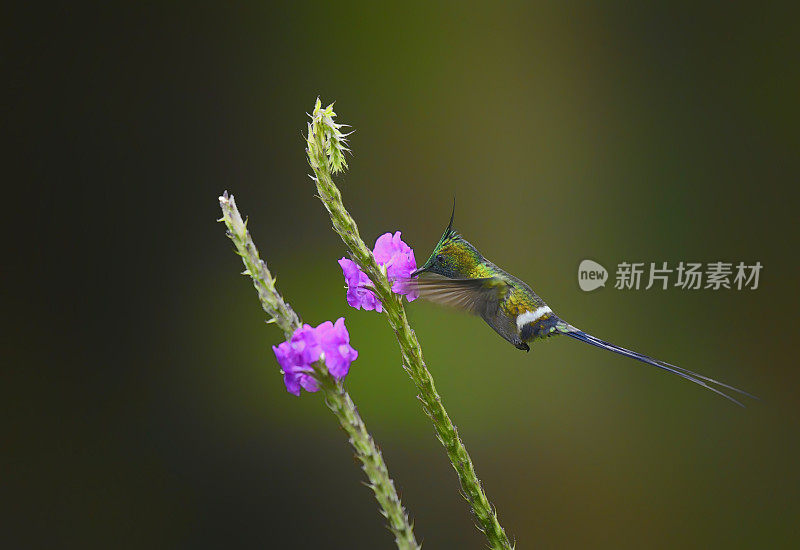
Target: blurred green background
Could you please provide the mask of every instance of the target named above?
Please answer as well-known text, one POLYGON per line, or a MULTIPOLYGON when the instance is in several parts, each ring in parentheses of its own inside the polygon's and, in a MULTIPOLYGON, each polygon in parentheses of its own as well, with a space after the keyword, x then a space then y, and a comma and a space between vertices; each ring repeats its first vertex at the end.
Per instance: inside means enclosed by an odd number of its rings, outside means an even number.
POLYGON ((265 319, 220 223, 217 197, 225 188, 234 194, 286 298, 310 324, 345 315, 358 355, 346 383, 379 445, 426 548, 484 548, 452 470, 417 402, 390 331, 381 316, 348 308, 337 259, 346 254, 308 180, 302 133, 315 97, 335 101, 341 122, 353 124, 351 168, 337 183, 368 244, 383 232, 399 230, 424 261, 446 224, 453 196, 458 196, 456 227, 492 260, 525 280, 568 321, 598 336, 747 389, 763 399, 745 410, 676 377, 563 338, 535 345, 530 354, 519 353, 478 320, 416 301, 407 308, 438 386, 504 526, 521 548, 786 548, 800 545, 800 435, 797 357, 798 76, 796 18, 781 7, 584 5, 427 3, 379 5, 332 3, 239 6, 213 10, 193 5, 79 6, 69 3, 32 13, 6 9, 7 126, 12 143, 7 163, 5 275, 3 499, 7 523, 0 535, 15 547, 196 548, 393 548, 342 431, 317 395, 286 394, 270 347, 282 337, 265 319), (576 265, 586 257, 613 269, 621 261, 760 261, 764 267, 757 291, 579 291, 576 265))

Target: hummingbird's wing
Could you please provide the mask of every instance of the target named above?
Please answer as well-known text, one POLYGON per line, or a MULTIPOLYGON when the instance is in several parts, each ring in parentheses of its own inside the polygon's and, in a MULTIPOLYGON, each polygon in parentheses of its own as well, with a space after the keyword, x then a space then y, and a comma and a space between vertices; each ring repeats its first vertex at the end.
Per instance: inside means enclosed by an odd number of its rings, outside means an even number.
POLYGON ((505 294, 508 285, 500 279, 495 277, 460 279, 452 279, 437 275, 429 275, 422 278, 413 279, 408 282, 411 288, 417 292, 421 298, 443 305, 457 308, 476 315, 483 315, 487 310, 496 309, 499 302, 505 294))
POLYGON ((463 310, 483 318, 499 335, 522 350, 527 348, 520 339, 514 319, 501 313, 500 305, 510 288, 507 282, 497 277, 458 279, 453 279, 435 275, 429 275, 422 278, 413 279, 409 283, 421 298, 437 303, 463 310))

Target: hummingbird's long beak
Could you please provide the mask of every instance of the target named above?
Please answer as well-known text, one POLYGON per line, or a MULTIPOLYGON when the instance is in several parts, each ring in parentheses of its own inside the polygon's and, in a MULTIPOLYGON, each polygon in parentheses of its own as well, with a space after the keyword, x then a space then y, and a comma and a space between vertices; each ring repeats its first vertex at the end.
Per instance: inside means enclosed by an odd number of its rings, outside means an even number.
POLYGON ((411 273, 409 276, 413 278, 426 271, 427 271, 427 267, 426 266, 422 266, 424 267, 419 268, 411 273))

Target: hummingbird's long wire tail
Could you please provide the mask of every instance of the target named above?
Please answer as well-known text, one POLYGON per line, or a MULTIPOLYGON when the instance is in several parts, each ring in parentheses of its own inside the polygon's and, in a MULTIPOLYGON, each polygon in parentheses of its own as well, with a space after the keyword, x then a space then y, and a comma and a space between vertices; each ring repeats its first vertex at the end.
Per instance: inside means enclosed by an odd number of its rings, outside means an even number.
POLYGON ((754 399, 759 398, 742 390, 694 372, 621 347, 597 338, 566 323, 559 323, 558 330, 565 335, 585 343, 631 358, 672 373, 706 388, 742 407, 745 407, 741 402, 711 384, 730 390, 754 399))

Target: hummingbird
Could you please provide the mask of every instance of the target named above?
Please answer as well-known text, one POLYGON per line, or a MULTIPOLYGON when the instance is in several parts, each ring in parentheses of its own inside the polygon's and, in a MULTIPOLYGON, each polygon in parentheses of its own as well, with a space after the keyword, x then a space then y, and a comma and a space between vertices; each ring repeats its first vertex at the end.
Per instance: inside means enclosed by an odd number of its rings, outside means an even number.
POLYGON ((531 351, 528 342, 561 335, 634 359, 674 374, 710 390, 741 406, 741 402, 724 391, 729 390, 752 398, 756 397, 742 390, 680 367, 616 345, 586 333, 563 320, 523 281, 505 271, 487 259, 453 228, 455 203, 449 224, 425 264, 411 273, 407 284, 424 299, 457 308, 479 316, 497 333, 520 350, 531 351))

